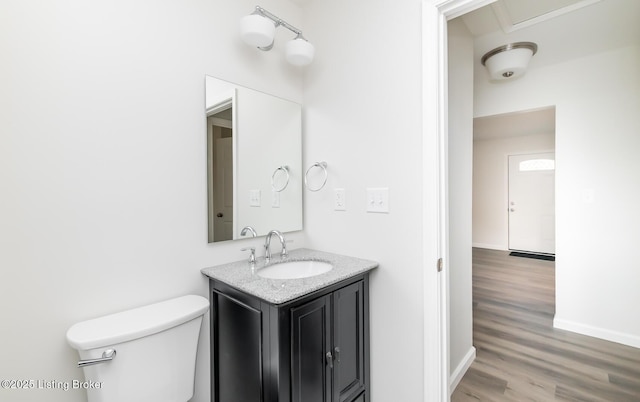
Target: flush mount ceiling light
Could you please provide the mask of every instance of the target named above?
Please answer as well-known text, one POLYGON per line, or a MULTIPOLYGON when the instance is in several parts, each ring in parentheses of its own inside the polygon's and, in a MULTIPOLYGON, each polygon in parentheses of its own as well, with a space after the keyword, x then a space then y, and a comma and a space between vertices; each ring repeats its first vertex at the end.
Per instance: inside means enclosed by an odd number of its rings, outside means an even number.
POLYGON ((503 80, 517 77, 524 74, 531 58, 537 51, 537 44, 530 42, 517 42, 498 47, 488 52, 482 57, 481 62, 488 70, 492 80, 503 80))
POLYGON ((281 25, 296 34, 296 37, 287 43, 285 49, 285 57, 288 62, 297 66, 304 66, 310 64, 314 58, 315 47, 304 38, 301 31, 290 24, 259 6, 256 6, 255 11, 250 15, 243 17, 241 21, 241 37, 244 42, 261 50, 266 51, 271 50, 274 44, 275 28, 281 25))

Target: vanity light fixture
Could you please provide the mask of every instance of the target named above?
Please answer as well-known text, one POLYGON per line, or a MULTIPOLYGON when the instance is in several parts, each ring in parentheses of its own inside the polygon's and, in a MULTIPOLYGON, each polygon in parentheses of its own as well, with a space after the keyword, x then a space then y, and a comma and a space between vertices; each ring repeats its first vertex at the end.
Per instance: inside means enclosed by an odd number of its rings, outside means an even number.
POLYGON ((532 57, 537 51, 537 44, 532 42, 517 42, 501 46, 488 52, 482 57, 481 62, 488 70, 492 80, 503 80, 517 77, 523 75, 526 71, 529 62, 532 57))
POLYGON ((304 38, 300 30, 278 17, 257 5, 253 13, 242 18, 241 23, 241 37, 244 42, 261 50, 266 51, 271 50, 274 44, 275 28, 279 26, 283 26, 294 33, 296 37, 287 43, 285 49, 285 57, 288 62, 297 66, 306 66, 312 62, 315 52, 314 46, 304 38))

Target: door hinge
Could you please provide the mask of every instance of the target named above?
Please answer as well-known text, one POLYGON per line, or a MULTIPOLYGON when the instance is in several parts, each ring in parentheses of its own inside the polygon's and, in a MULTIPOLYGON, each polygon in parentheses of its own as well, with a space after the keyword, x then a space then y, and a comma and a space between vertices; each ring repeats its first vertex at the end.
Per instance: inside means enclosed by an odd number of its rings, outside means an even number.
POLYGON ((443 268, 443 259, 441 258, 439 258, 437 264, 437 272, 441 272, 443 268))

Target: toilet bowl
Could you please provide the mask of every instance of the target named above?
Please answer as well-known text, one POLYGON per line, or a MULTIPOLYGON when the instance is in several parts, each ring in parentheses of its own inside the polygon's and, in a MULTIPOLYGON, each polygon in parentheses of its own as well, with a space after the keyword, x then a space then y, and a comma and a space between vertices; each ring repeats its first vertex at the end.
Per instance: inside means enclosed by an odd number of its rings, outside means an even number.
POLYGON ((78 365, 83 367, 88 398, 88 402, 187 402, 193 395, 197 346, 202 319, 209 306, 208 300, 202 296, 189 295, 154 304, 78 323, 72 326, 67 332, 67 341, 73 348, 77 349, 81 360, 78 365))

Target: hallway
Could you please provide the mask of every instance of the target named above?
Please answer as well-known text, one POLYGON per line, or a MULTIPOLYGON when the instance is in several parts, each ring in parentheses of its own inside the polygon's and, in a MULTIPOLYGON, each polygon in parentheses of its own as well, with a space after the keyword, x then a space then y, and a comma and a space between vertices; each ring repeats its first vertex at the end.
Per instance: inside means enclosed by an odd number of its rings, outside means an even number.
POLYGON ((473 289, 474 345, 477 350, 477 357, 452 395, 452 402, 477 401, 553 401, 557 400, 584 401, 640 401, 640 350, 630 347, 552 328, 555 309, 555 262, 509 256, 508 252, 475 248, 473 252, 473 289))

